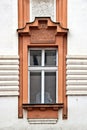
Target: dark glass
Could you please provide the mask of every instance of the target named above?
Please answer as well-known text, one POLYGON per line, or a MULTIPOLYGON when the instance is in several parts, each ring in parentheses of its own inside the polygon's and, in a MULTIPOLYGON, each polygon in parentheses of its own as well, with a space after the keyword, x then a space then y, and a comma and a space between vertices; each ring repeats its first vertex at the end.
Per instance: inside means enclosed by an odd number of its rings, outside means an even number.
POLYGON ((45 53, 45 66, 56 66, 56 50, 46 50, 45 53))
POLYGON ((41 66, 41 50, 30 50, 30 65, 33 66, 41 66))
POLYGON ((51 104, 52 102, 52 104, 55 103, 56 103, 56 72, 45 72, 45 103, 51 104))
POLYGON ((39 72, 30 72, 30 103, 32 104, 41 103, 41 73, 39 72))

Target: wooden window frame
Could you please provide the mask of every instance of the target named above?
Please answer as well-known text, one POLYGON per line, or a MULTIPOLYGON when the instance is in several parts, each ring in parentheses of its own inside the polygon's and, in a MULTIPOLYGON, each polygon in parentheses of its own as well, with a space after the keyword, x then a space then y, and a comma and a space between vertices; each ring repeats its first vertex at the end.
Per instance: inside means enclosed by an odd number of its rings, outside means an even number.
POLYGON ((64 1, 58 0, 56 0, 57 5, 56 10, 57 10, 56 14, 56 18, 58 22, 55 23, 50 20, 50 18, 36 18, 34 22, 32 23, 27 23, 29 20, 29 0, 18 0, 18 25, 19 29, 17 30, 19 35, 19 47, 20 65, 20 85, 19 83, 20 92, 18 106, 18 110, 19 110, 18 114, 19 118, 23 118, 23 109, 26 109, 27 111, 27 118, 44 118, 48 119, 46 118, 58 118, 58 110, 61 108, 63 108, 63 117, 64 119, 67 118, 67 104, 66 87, 66 62, 67 44, 67 34, 68 30, 66 27, 67 23, 66 22, 66 11, 65 9, 67 4, 67 0, 62 0, 64 1), (46 47, 44 48, 49 47, 54 48, 55 46, 58 50, 58 56, 60 57, 58 63, 58 82, 59 80, 58 85, 58 104, 46 105, 29 105, 28 102, 28 48, 32 48, 34 47, 38 48, 39 46, 41 48, 46 47), (49 38, 48 40, 49 42, 44 43, 44 41, 41 43, 32 43, 31 40, 30 27, 35 27, 39 28, 39 24, 38 26, 39 21, 47 21, 48 25, 47 24, 47 28, 51 27, 56 28, 55 42, 53 44, 53 40, 50 44, 49 38), (37 116, 37 111, 38 113, 38 117, 37 116), (61 27, 64 26, 65 28, 61 27), (60 21, 61 23, 61 24, 59 23, 60 21), (61 3, 62 2, 64 3, 61 3), (48 114, 49 113, 51 114, 48 114))

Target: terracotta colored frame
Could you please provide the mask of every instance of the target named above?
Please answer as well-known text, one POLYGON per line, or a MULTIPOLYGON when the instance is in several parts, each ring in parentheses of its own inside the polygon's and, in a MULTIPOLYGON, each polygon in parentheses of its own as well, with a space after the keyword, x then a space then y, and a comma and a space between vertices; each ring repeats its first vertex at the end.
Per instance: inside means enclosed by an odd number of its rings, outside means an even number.
MULTIPOLYGON (((22 28, 27 24, 25 23, 29 22, 30 16, 30 5, 29 7, 30 3, 30 0, 18 0, 18 28, 22 28)), ((62 23, 60 24, 64 27, 67 27, 67 0, 56 0, 56 21, 62 23)))
MULTIPOLYGON (((27 95, 28 89, 28 71, 27 67, 28 63, 27 59, 28 51, 28 47, 47 47, 49 46, 54 47, 58 47, 59 49, 59 57, 61 57, 59 61, 59 75, 60 75, 58 80, 63 82, 59 82, 59 103, 63 103, 63 117, 66 118, 67 118, 67 105, 66 88, 66 60, 67 40, 67 31, 62 35, 61 36, 56 38, 56 39, 58 42, 56 42, 57 44, 38 44, 40 45, 32 44, 30 42, 30 37, 26 34, 27 32, 25 30, 25 27, 23 30, 23 28, 29 20, 29 0, 18 0, 18 22, 19 30, 18 28, 19 38, 19 48, 20 64, 20 87, 19 104, 19 113, 18 111, 19 117, 23 117, 23 108, 22 104, 27 103, 28 103, 28 93, 27 95), (61 44, 59 45, 58 46, 59 41, 60 41, 61 44), (24 30, 26 33, 24 33, 23 34, 24 30)), ((66 10, 67 0, 62 0, 64 1, 58 0, 56 0, 57 4, 57 11, 56 16, 58 22, 58 20, 60 21, 62 25, 66 27, 67 23, 66 18, 67 11, 66 10)), ((63 29, 61 32, 63 33, 63 29)))

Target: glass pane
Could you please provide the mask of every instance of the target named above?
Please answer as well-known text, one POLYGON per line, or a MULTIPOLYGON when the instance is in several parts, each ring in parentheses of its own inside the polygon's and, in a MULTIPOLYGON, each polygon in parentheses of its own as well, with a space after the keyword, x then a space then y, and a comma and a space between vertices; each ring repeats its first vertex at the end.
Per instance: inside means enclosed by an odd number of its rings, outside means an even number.
POLYGON ((32 65, 39 66, 41 65, 41 50, 30 50, 30 65, 31 65, 34 66, 32 65))
POLYGON ((56 65, 56 50, 46 50, 45 53, 45 65, 47 66, 51 65, 52 66, 56 65))
POLYGON ((45 103, 56 103, 56 72, 45 72, 45 103))
POLYGON ((39 72, 30 72, 30 103, 34 104, 38 103, 41 103, 41 73, 39 72))

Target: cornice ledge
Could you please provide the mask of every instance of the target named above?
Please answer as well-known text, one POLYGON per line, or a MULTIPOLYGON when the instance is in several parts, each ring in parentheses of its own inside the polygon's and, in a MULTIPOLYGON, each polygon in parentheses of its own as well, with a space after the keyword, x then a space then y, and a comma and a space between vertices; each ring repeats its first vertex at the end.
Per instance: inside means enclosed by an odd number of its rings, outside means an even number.
POLYGON ((50 17, 36 17, 34 21, 32 22, 30 22, 26 23, 25 27, 17 29, 18 34, 25 34, 30 35, 30 28, 32 27, 33 28, 37 27, 37 29, 40 29, 39 25, 40 26, 41 23, 43 25, 42 28, 47 29, 53 27, 51 28, 56 28, 56 35, 61 35, 62 34, 63 35, 68 33, 69 29, 62 27, 61 23, 59 22, 53 22, 50 17))

